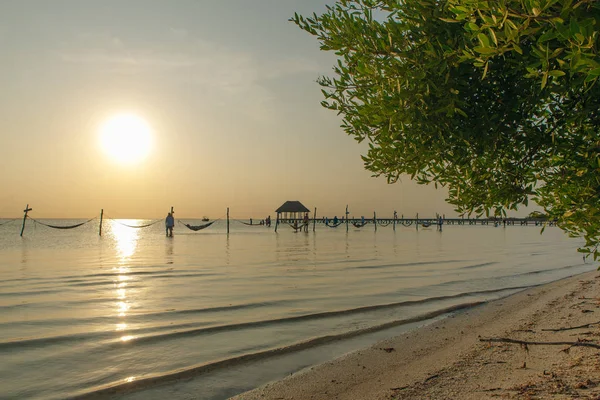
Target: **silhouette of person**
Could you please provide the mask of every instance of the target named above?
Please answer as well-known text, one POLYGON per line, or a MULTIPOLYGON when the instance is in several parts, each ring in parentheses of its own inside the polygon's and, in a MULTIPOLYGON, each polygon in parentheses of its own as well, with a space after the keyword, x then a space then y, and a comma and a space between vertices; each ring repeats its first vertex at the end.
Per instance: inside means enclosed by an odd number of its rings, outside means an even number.
POLYGON ((173 235, 173 231, 174 225, 175 223, 174 218, 171 212, 169 212, 165 220, 166 236, 168 237, 172 237, 173 235))

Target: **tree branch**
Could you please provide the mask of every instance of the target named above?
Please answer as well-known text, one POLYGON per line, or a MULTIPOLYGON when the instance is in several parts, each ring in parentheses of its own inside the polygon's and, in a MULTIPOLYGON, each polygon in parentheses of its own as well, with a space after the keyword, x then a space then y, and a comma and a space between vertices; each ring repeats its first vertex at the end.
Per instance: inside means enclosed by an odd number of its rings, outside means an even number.
POLYGON ((593 348, 600 349, 600 345, 594 343, 582 342, 576 341, 578 342, 537 342, 525 341, 507 338, 480 338, 480 341, 485 342, 501 342, 518 344, 525 345, 568 345, 574 347, 580 346, 581 347, 589 347, 593 348))

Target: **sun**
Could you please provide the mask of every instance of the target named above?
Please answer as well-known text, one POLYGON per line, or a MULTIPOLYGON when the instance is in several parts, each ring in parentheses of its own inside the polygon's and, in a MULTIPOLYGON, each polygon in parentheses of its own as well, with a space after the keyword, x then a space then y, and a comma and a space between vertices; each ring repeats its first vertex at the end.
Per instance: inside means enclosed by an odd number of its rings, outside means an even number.
POLYGON ((151 127, 144 119, 134 114, 124 113, 115 115, 104 122, 99 129, 100 137, 100 143, 103 151, 112 159, 117 162, 124 164, 134 164, 143 161, 149 154, 152 149, 153 140, 151 127))

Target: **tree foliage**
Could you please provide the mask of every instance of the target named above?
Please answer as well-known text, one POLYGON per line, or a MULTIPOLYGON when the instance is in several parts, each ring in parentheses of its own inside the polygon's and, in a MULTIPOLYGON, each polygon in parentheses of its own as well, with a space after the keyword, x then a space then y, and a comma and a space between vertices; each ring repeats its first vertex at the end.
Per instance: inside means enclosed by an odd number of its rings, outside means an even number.
POLYGON ((433 183, 449 187, 449 201, 459 213, 503 215, 532 198, 571 235, 586 237, 586 247, 579 250, 599 256, 600 226, 600 168, 599 93, 600 59, 598 53, 598 30, 600 26, 600 2, 592 0, 339 0, 322 14, 308 17, 296 15, 291 19, 303 30, 317 37, 322 50, 335 52, 338 57, 333 76, 318 79, 325 99, 321 105, 340 114, 344 130, 358 141, 368 140, 369 149, 363 160, 367 169, 393 183, 406 173, 420 183, 433 183))

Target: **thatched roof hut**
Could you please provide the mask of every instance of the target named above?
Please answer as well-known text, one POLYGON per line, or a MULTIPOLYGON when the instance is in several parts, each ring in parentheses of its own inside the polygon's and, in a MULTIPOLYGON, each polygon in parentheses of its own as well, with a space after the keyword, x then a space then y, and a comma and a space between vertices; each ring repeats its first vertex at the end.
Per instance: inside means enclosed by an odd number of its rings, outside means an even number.
POLYGON ((278 213, 299 213, 310 212, 310 210, 305 207, 301 202, 297 201, 287 201, 275 211, 278 213))
POLYGON ((309 212, 308 208, 298 201, 287 201, 276 210, 277 216, 277 221, 275 227, 275 232, 277 232, 277 227, 280 222, 286 222, 291 225, 291 222, 294 222, 293 228, 298 232, 303 226, 306 232, 308 228, 308 224, 298 224, 298 220, 302 219, 304 214, 309 212))

